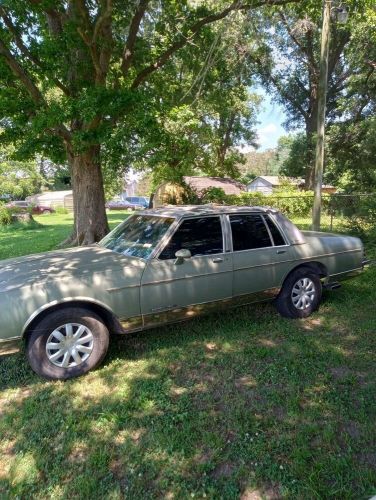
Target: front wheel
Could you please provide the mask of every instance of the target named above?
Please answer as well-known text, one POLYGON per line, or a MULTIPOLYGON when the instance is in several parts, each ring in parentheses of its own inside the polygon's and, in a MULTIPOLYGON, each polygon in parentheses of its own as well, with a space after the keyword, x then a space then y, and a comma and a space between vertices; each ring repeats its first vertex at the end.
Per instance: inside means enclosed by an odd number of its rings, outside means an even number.
POLYGON ((276 308, 281 315, 288 318, 303 318, 308 317, 311 313, 317 309, 320 303, 322 294, 322 286, 320 277, 311 270, 307 268, 302 268, 294 271, 291 274, 286 280, 276 300, 276 308))
POLYGON ((76 307, 71 307, 51 312, 35 325, 27 340, 26 351, 29 362, 33 370, 43 377, 50 379, 67 379, 80 376, 99 365, 105 356, 108 348, 109 340, 109 331, 99 316, 87 309, 76 307))

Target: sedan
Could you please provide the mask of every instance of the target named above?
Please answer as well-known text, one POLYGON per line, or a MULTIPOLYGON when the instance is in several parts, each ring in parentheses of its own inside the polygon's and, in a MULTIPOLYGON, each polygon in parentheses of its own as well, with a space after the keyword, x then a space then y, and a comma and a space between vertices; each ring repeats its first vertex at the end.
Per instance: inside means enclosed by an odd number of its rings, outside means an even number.
POLYGON ((136 210, 140 210, 144 208, 141 204, 133 203, 129 201, 125 200, 121 200, 117 201, 118 200, 114 201, 111 201, 107 203, 106 204, 106 208, 110 210, 132 210, 132 211, 136 210))
POLYGON ((4 205, 8 208, 13 209, 18 212, 29 211, 33 214, 37 215, 44 214, 50 214, 55 212, 55 211, 52 207, 32 204, 26 201, 13 201, 4 205))
POLYGON ((147 210, 131 216, 111 232, 97 245, 62 250, 2 261, 0 272, 0 334, 3 341, 21 339, 25 341, 27 357, 34 371, 48 379, 65 379, 81 375, 98 366, 105 357, 111 334, 121 335, 191 318, 210 311, 273 299, 279 314, 289 318, 305 318, 319 307, 323 289, 338 289, 341 280, 359 274, 366 263, 362 242, 359 238, 317 232, 301 231, 278 211, 264 207, 187 206, 147 210))

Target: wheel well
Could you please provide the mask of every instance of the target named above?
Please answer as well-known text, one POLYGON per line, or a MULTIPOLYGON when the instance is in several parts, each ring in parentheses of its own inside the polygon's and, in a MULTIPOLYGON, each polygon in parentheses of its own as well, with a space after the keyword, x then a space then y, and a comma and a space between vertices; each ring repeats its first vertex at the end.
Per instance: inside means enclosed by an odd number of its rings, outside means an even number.
POLYGON ((58 310, 66 309, 72 307, 81 307, 91 311, 101 318, 108 329, 110 333, 125 333, 119 321, 115 315, 104 307, 98 304, 83 300, 77 300, 53 305, 40 312, 29 324, 25 330, 23 336, 26 339, 37 323, 38 323, 51 312, 58 310))
POLYGON ((324 278, 328 276, 328 272, 326 266, 319 262, 306 262, 308 263, 301 264, 292 269, 285 277, 283 281, 284 283, 288 277, 294 272, 298 269, 307 269, 307 268, 312 271, 316 274, 321 278, 324 278))

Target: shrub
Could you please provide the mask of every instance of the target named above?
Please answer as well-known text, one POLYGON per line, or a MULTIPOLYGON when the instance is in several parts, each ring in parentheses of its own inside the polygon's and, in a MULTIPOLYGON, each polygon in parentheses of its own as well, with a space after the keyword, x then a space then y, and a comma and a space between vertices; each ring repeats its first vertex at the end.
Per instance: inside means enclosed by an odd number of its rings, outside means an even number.
MULTIPOLYGON (((288 216, 302 216, 300 217, 308 216, 311 212, 313 204, 313 192, 309 191, 304 191, 293 190, 289 191, 282 191, 278 192, 274 195, 266 195, 260 192, 244 192, 237 196, 226 196, 226 203, 234 205, 264 206, 268 206, 279 210, 288 216)), ((323 196, 323 207, 324 209, 328 208, 329 202, 329 196, 323 196)))
POLYGON ((69 213, 68 209, 64 208, 66 207, 61 207, 59 206, 54 208, 56 214, 63 215, 63 214, 67 214, 69 213))
POLYGON ((376 195, 371 196, 354 196, 350 198, 344 197, 342 201, 342 206, 336 208, 341 210, 346 222, 345 225, 349 231, 359 235, 364 238, 371 236, 376 239, 376 195))
POLYGON ((209 203, 213 203, 224 204, 228 203, 227 198, 227 196, 222 188, 214 187, 209 187, 201 192, 200 196, 200 200, 202 204, 209 203))
POLYGON ((12 223, 12 213, 10 209, 4 206, 0 206, 0 225, 4 226, 9 225, 12 223))

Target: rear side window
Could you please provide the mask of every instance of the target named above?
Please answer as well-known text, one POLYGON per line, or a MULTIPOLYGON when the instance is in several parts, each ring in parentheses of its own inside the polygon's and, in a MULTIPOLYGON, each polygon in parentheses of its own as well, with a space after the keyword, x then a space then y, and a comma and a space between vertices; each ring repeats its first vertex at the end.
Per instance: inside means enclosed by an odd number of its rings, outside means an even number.
POLYGON ((192 256, 199 255, 211 255, 223 252, 223 241, 220 217, 204 217, 200 218, 188 219, 182 222, 158 258, 164 260, 175 258, 175 253, 181 249, 187 249, 191 251, 192 256))
POLYGON ((239 251, 246 250, 269 247, 273 245, 272 244, 269 234, 262 217, 258 214, 240 214, 238 215, 230 215, 230 219, 233 242, 233 251, 239 251))
POLYGON ((281 246, 286 244, 279 230, 272 220, 268 217, 270 216, 265 216, 265 219, 273 239, 275 247, 276 246, 281 246))

